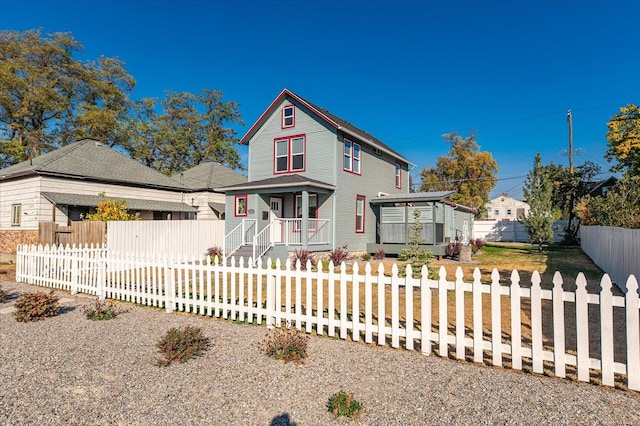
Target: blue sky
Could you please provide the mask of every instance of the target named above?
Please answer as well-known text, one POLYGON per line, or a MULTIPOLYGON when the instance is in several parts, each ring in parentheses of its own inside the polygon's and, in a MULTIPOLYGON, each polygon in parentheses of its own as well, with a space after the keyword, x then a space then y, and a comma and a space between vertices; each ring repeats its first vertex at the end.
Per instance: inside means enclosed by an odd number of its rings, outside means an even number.
POLYGON ((238 101, 245 125, 236 127, 240 138, 284 87, 380 138, 416 164, 412 176, 450 151, 441 134, 457 130, 463 137, 474 131, 481 150, 491 152, 500 167, 499 180, 491 196, 506 192, 515 197, 522 197, 522 185, 538 151, 544 163, 569 164, 567 110, 573 111, 574 165, 590 160, 600 164, 606 173, 606 123, 623 105, 640 103, 640 59, 637 48, 637 22, 640 17, 640 1, 388 1, 376 0, 272 1, 138 0, 134 1, 0 0, 0 29, 20 31, 41 28, 44 33, 68 31, 85 47, 81 59, 94 59, 103 56, 120 58, 138 82, 132 98, 153 97, 162 99, 166 90, 198 92, 205 88, 223 91, 227 100, 238 101))

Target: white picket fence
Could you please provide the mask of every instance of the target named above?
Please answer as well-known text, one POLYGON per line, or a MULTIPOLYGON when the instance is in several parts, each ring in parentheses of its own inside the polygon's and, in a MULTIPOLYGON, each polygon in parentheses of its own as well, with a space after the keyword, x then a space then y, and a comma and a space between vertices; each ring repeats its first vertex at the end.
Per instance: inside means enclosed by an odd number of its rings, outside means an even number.
MULTIPOLYGON (((374 272, 368 262, 362 271, 356 262, 349 273, 343 262, 337 273, 330 264, 329 272, 304 270, 287 262, 283 269, 279 263, 253 266, 229 266, 194 257, 173 259, 163 256, 145 256, 90 247, 72 248, 17 246, 17 281, 163 308, 169 313, 175 310, 275 326, 286 323, 300 330, 373 343, 411 350, 418 349, 426 355, 436 352, 442 357, 466 358, 466 350, 472 352, 472 361, 500 366, 510 359, 512 369, 523 369, 523 363, 530 363, 534 373, 543 373, 545 364, 559 377, 566 377, 568 367, 573 367, 579 381, 591 381, 590 370, 600 371, 601 383, 613 387, 616 374, 625 376, 628 389, 640 390, 640 303, 635 276, 628 277, 626 296, 613 296, 611 281, 607 275, 602 277, 600 294, 587 294, 585 275, 578 274, 575 292, 563 290, 563 279, 557 271, 549 288, 542 288, 540 275, 534 271, 530 285, 521 286, 518 271, 513 271, 509 284, 502 284, 497 270, 492 271, 490 284, 481 283, 481 272, 477 268, 470 283, 464 282, 462 270, 458 268, 454 281, 448 281, 444 267, 440 269, 439 280, 428 279, 426 267, 415 278, 409 265, 405 277, 400 276, 397 265, 393 266, 391 276, 385 275, 382 265, 374 272), (623 327, 624 349, 614 351, 614 330, 623 327), (543 328, 543 310, 552 309, 552 327, 543 328), (502 325, 503 310, 510 312, 510 328, 502 325), (599 326, 590 328, 588 320, 599 312, 599 326), (490 318, 483 318, 483 308, 490 301, 490 318), (590 346, 590 340, 599 335, 598 348, 590 346), (472 321, 465 322, 465 314, 472 310, 472 321), (530 324, 523 325, 522 317, 530 316, 530 324), (614 323, 622 312, 624 324, 614 323), (455 301, 455 310, 451 309, 449 298, 455 301), (570 335, 575 336, 572 344, 568 344, 570 335), (568 314, 576 311, 572 320, 568 314), (522 335, 530 327, 530 334, 522 335)), ((245 265, 242 258, 237 265, 245 265)))

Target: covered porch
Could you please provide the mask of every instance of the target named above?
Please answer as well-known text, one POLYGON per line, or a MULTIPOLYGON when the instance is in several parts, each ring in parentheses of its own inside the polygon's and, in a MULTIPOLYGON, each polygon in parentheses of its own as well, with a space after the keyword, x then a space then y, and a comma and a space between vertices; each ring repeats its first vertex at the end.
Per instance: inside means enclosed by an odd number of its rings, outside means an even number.
POLYGON ((396 255, 404 249, 409 248, 408 240, 411 236, 416 219, 422 224, 422 229, 419 237, 422 242, 419 244, 437 256, 443 256, 446 252, 446 246, 453 241, 468 242, 472 231, 474 213, 474 209, 451 202, 447 199, 456 192, 453 191, 398 194, 382 196, 370 200, 376 214, 377 230, 375 243, 367 244, 367 251, 371 254, 383 249, 386 254, 396 255), (414 216, 415 212, 419 215, 414 216))
POLYGON ((220 188, 226 192, 227 203, 233 206, 233 212, 227 211, 227 232, 223 249, 226 259, 232 255, 255 259, 263 257, 269 251, 271 256, 285 258, 289 251, 300 249, 315 251, 330 250, 334 244, 333 197, 335 186, 297 175, 287 175, 253 182, 248 182, 230 187, 220 188))

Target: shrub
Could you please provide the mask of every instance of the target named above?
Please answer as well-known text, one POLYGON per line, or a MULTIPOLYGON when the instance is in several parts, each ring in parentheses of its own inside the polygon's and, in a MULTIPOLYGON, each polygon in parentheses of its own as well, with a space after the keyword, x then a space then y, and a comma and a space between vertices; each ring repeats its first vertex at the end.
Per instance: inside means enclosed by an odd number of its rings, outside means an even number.
POLYGON ((312 266, 316 266, 316 262, 311 252, 307 251, 309 250, 299 249, 301 250, 295 250, 294 254, 293 265, 298 260, 300 261, 302 270, 306 270, 307 261, 310 260, 312 266))
POLYGON ((363 407, 356 399, 355 401, 353 394, 348 394, 341 390, 341 391, 331 396, 328 401, 327 406, 328 411, 335 415, 335 419, 344 416, 351 418, 356 417, 363 407))
POLYGON ((165 335, 156 345, 160 353, 164 355, 164 359, 158 360, 157 365, 162 366, 168 366, 174 363, 183 363, 190 359, 203 355, 204 351, 208 349, 210 339, 203 336, 202 329, 194 326, 188 326, 183 328, 171 328, 165 335))
POLYGON ((333 261, 334 265, 338 265, 340 264, 347 259, 348 255, 348 252, 342 248, 336 248, 331 252, 330 256, 330 260, 333 261))
POLYGON ((262 343, 261 348, 262 352, 275 359, 282 360, 286 363, 292 361, 298 364, 302 363, 303 359, 307 357, 307 347, 309 339, 308 335, 301 331, 293 328, 276 328, 273 332, 267 335, 262 343))
POLYGON ((98 299, 93 303, 84 307, 83 311, 87 319, 96 321, 103 320, 108 320, 116 317, 119 313, 118 309, 118 305, 112 301, 107 301, 98 299))
POLYGON ((447 244, 445 251, 447 256, 451 258, 455 257, 455 256, 459 255, 461 247, 461 243, 457 241, 455 242, 451 242, 447 244))
POLYGON ((57 316, 59 308, 59 297, 55 295, 53 291, 46 293, 42 292, 30 293, 25 293, 16 300, 14 307, 15 308, 14 315, 17 321, 21 322, 25 322, 41 320, 47 317, 57 316))
POLYGON ((386 254, 384 250, 383 249, 378 249, 374 255, 374 259, 377 260, 382 260, 384 259, 386 254))
POLYGON ((218 261, 222 263, 223 257, 223 252, 221 248, 217 246, 212 247, 208 248, 205 254, 207 256, 210 258, 211 264, 213 264, 215 260, 215 257, 218 257, 218 261))
POLYGON ((366 252, 362 254, 361 258, 363 261, 367 261, 371 260, 372 257, 370 253, 366 253, 366 252))
POLYGON ((483 240, 478 238, 479 239, 471 239, 470 242, 469 242, 472 248, 472 251, 474 254, 481 250, 486 244, 487 243, 483 240))
POLYGON ((3 289, 1 285, 0 286, 0 302, 2 302, 7 295, 7 291, 3 289))

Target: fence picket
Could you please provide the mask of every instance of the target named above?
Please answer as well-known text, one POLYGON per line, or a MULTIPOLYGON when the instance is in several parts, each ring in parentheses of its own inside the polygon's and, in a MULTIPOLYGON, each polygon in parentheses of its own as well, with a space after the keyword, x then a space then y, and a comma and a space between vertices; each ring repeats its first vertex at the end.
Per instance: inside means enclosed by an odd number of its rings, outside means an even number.
POLYGON ((379 264, 375 273, 367 262, 363 274, 355 262, 351 273, 347 273, 346 264, 341 262, 339 275, 331 263, 329 272, 312 271, 310 261, 305 272, 298 260, 294 270, 289 260, 283 269, 279 260, 263 268, 260 259, 255 267, 240 258, 238 264, 233 257, 230 264, 199 257, 156 255, 110 251, 100 246, 21 246, 17 252, 16 278, 22 282, 158 307, 163 305, 167 312, 178 310, 197 314, 236 319, 262 324, 263 316, 268 327, 280 326, 284 319, 287 325, 312 332, 315 324, 317 334, 335 335, 336 326, 340 328, 339 337, 345 340, 349 334, 356 342, 363 331, 365 342, 372 343, 376 332, 378 345, 389 345, 398 349, 404 336, 406 349, 413 350, 417 339, 423 354, 430 355, 433 342, 438 342, 440 356, 448 356, 450 344, 458 359, 465 359, 467 347, 472 350, 474 362, 483 362, 485 349, 490 349, 493 365, 502 365, 502 352, 511 353, 513 369, 522 369, 522 356, 529 357, 529 349, 522 346, 522 302, 530 299, 531 357, 534 372, 543 373, 543 360, 553 360, 556 376, 565 377, 567 364, 576 365, 579 381, 590 381, 589 368, 600 369, 604 386, 613 386, 622 366, 626 369, 628 389, 640 390, 640 302, 637 279, 630 275, 626 283, 627 294, 623 297, 613 295, 611 279, 606 275, 602 277, 600 297, 587 294, 584 273, 577 274, 575 293, 563 291, 562 275, 554 273, 552 291, 542 290, 540 273, 532 273, 531 290, 521 287, 518 271, 512 271, 510 287, 501 286, 498 270, 492 271, 490 285, 482 285, 480 269, 474 269, 472 285, 465 283, 461 268, 457 268, 455 282, 447 281, 446 270, 441 266, 438 281, 428 279, 428 269, 423 267, 418 278, 409 264, 403 277, 399 277, 398 265, 393 265, 390 277, 385 275, 384 266, 379 264), (627 360, 625 364, 615 361, 613 307, 625 308, 627 360), (591 359, 589 351, 589 304, 599 304, 601 359, 591 359), (575 303, 577 356, 565 352, 565 303, 575 303), (542 300, 552 301, 553 317, 553 349, 546 352, 543 346, 542 300), (483 335, 483 297, 489 292, 491 312, 491 339, 486 341, 483 335), (502 337, 502 303, 511 303, 511 336, 502 337), (465 315, 467 309, 473 312, 473 337, 468 345, 465 315), (438 327, 433 329, 432 297, 435 290, 438 296, 438 327), (455 293, 455 315, 449 318, 448 290, 455 293), (415 298, 420 298, 420 318, 414 316, 415 298), (472 307, 466 306, 465 297, 468 291, 472 297, 472 307), (449 319, 455 322, 452 336, 449 332, 449 319), (314 311, 313 289, 317 297, 314 311), (511 299, 502 302, 503 295, 511 299), (325 315, 325 296, 328 310, 325 315))
POLYGON ((588 319, 588 297, 586 287, 587 283, 584 275, 582 272, 578 274, 576 281, 576 327, 577 349, 577 358, 578 380, 589 382, 589 342, 588 319))

